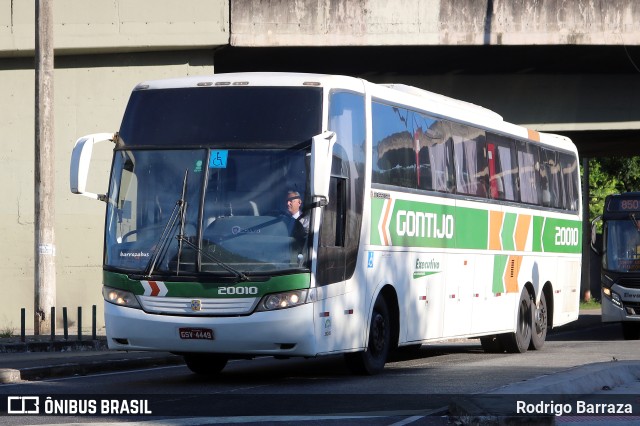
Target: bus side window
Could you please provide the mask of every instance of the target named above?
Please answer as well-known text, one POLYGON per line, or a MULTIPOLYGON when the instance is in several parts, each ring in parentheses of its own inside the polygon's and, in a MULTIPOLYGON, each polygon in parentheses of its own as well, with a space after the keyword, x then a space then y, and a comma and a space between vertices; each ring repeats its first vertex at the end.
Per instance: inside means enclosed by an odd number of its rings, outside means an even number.
POLYGON ((560 168, 557 159, 557 152, 550 150, 541 148, 540 153, 540 170, 541 178, 542 200, 542 205, 546 207, 552 207, 557 208, 561 207, 561 199, 560 195, 561 183, 560 168))
POLYGON ((514 146, 514 140, 506 137, 496 135, 491 133, 486 133, 487 145, 487 152, 489 172, 489 185, 491 198, 500 200, 513 201, 518 201, 517 183, 516 179, 517 173, 517 165, 514 146))
POLYGON ((450 123, 451 132, 451 136, 454 142, 454 152, 456 175, 456 189, 458 193, 478 196, 484 198, 488 197, 488 176, 487 155, 484 131, 468 126, 456 123, 450 123))
POLYGON ((347 182, 345 178, 336 177, 332 176, 330 180, 329 197, 329 204, 324 207, 320 238, 320 247, 343 247, 345 241, 346 219, 346 194, 347 182))
POLYGON ((558 154, 562 177, 562 208, 572 211, 577 211, 580 203, 579 196, 578 181, 579 183, 577 158, 569 154, 560 153, 558 154))
POLYGON ((520 184, 520 194, 522 202, 530 204, 540 204, 541 195, 540 190, 539 151, 537 146, 529 143, 519 142, 517 145, 518 167, 520 184))

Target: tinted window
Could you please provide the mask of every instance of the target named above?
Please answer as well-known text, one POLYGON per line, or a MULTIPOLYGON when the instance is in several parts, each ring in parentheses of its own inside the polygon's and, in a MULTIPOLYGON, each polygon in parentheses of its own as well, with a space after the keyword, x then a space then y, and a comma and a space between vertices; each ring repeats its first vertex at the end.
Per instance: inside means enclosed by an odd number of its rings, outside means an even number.
POLYGON ((317 283, 321 285, 337 282, 350 278, 355 270, 362 217, 362 211, 364 192, 364 171, 366 128, 365 117, 365 101, 362 95, 349 92, 336 91, 331 94, 329 112, 329 130, 336 132, 337 137, 333 152, 329 200, 329 205, 323 209, 323 217, 321 225, 318 257, 324 266, 317 271, 317 283))
POLYGON ((517 164, 515 150, 515 142, 513 139, 496 135, 491 133, 487 133, 487 152, 490 178, 489 183, 491 198, 496 199, 510 201, 518 201, 517 176, 517 164))
POLYGON ((488 169, 484 131, 468 126, 451 122, 450 126, 454 147, 456 170, 456 189, 458 193, 486 197, 488 196, 488 169))
POLYGON ((560 166, 557 159, 558 153, 548 149, 540 148, 540 174, 542 197, 542 205, 546 207, 563 208, 561 192, 562 188, 562 179, 560 166))
POLYGON ((206 87, 133 91, 120 128, 120 135, 126 146, 162 146, 228 144, 242 143, 246 146, 258 143, 260 148, 293 146, 321 132, 322 88, 276 87, 206 87))
POLYGON ((411 128, 415 114, 405 109, 374 103, 372 107, 373 117, 373 182, 412 188, 416 188, 416 159, 413 133, 411 128))
POLYGON ((539 151, 537 146, 529 143, 519 142, 516 147, 517 152, 520 188, 520 200, 525 203, 534 204, 540 204, 540 184, 539 161, 539 151))
POLYGON ((579 171, 577 158, 569 154, 559 153, 558 155, 562 177, 562 207, 567 210, 577 211, 580 203, 579 194, 579 180, 578 175, 579 171))
POLYGON ((373 112, 373 172, 372 181, 376 183, 444 192, 454 192, 455 188, 453 149, 453 141, 449 136, 448 126, 445 122, 418 112, 399 107, 375 103, 372 108, 373 112))

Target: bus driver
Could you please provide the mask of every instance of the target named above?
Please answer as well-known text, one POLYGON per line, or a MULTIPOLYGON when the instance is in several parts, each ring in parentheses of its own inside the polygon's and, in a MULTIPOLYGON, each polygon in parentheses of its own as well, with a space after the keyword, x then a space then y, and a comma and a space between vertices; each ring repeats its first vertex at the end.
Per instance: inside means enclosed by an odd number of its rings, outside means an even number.
POLYGON ((287 196, 286 200, 287 204, 287 211, 291 217, 301 223, 306 233, 308 233, 309 229, 309 218, 303 214, 302 210, 302 200, 300 194, 296 191, 291 190, 287 192, 287 196))

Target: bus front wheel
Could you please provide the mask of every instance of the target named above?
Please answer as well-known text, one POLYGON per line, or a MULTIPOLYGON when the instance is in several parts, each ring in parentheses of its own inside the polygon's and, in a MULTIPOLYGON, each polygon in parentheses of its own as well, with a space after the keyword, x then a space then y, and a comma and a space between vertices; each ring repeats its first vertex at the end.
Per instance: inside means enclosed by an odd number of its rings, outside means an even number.
POLYGON ((523 289, 518 305, 517 327, 515 332, 501 335, 502 344, 508 353, 523 353, 527 351, 531 341, 532 329, 531 325, 533 316, 531 311, 532 305, 530 294, 526 289, 523 289))
POLYGON ((185 354, 183 355, 186 365, 193 373, 204 376, 209 376, 209 377, 218 375, 226 365, 228 361, 228 357, 220 354, 202 354, 199 353, 195 354, 185 354))
POLYGON ((356 374, 373 375, 380 373, 384 368, 389 353, 390 347, 391 327, 388 308, 386 302, 383 297, 379 296, 376 301, 373 309, 370 326, 367 350, 362 352, 349 353, 345 354, 345 358, 348 368, 356 374))

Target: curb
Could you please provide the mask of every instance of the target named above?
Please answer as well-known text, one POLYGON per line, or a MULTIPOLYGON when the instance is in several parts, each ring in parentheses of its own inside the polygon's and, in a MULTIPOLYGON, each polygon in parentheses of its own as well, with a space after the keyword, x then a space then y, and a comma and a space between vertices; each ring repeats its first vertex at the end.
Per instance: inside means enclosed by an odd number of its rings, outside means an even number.
POLYGON ((640 361, 608 361, 575 367, 562 372, 543 376, 520 383, 511 384, 495 390, 488 394, 589 394, 603 390, 604 387, 613 388, 636 381, 640 378, 640 361))
POLYGON ((544 415, 525 415, 513 413, 513 407, 498 407, 486 404, 496 403, 496 397, 512 395, 567 395, 570 401, 570 395, 587 394, 593 394, 608 388, 610 389, 640 380, 640 361, 610 361, 574 367, 563 372, 538 377, 524 382, 507 385, 489 392, 473 396, 457 398, 450 403, 449 408, 450 415, 468 417, 474 419, 473 424, 555 424, 555 417, 544 415))
POLYGON ((97 340, 75 341, 56 341, 30 342, 10 343, 0 344, 0 353, 44 352, 55 352, 90 351, 108 350, 106 339, 95 339, 97 340))
POLYGON ((25 368, 18 370, 20 374, 20 379, 27 381, 66 377, 119 371, 162 366, 179 365, 184 364, 184 360, 182 356, 170 354, 164 355, 153 355, 142 357, 136 357, 120 359, 112 359, 105 361, 92 361, 52 365, 46 365, 35 367, 25 368))
POLYGON ((17 383, 23 381, 32 381, 55 378, 86 375, 100 373, 106 373, 161 366, 182 365, 184 361, 182 356, 170 354, 140 356, 140 353, 130 358, 99 360, 93 360, 87 359, 80 362, 71 362, 63 364, 46 365, 42 365, 35 367, 27 367, 18 369, 8 368, 0 368, 0 384, 17 383))

